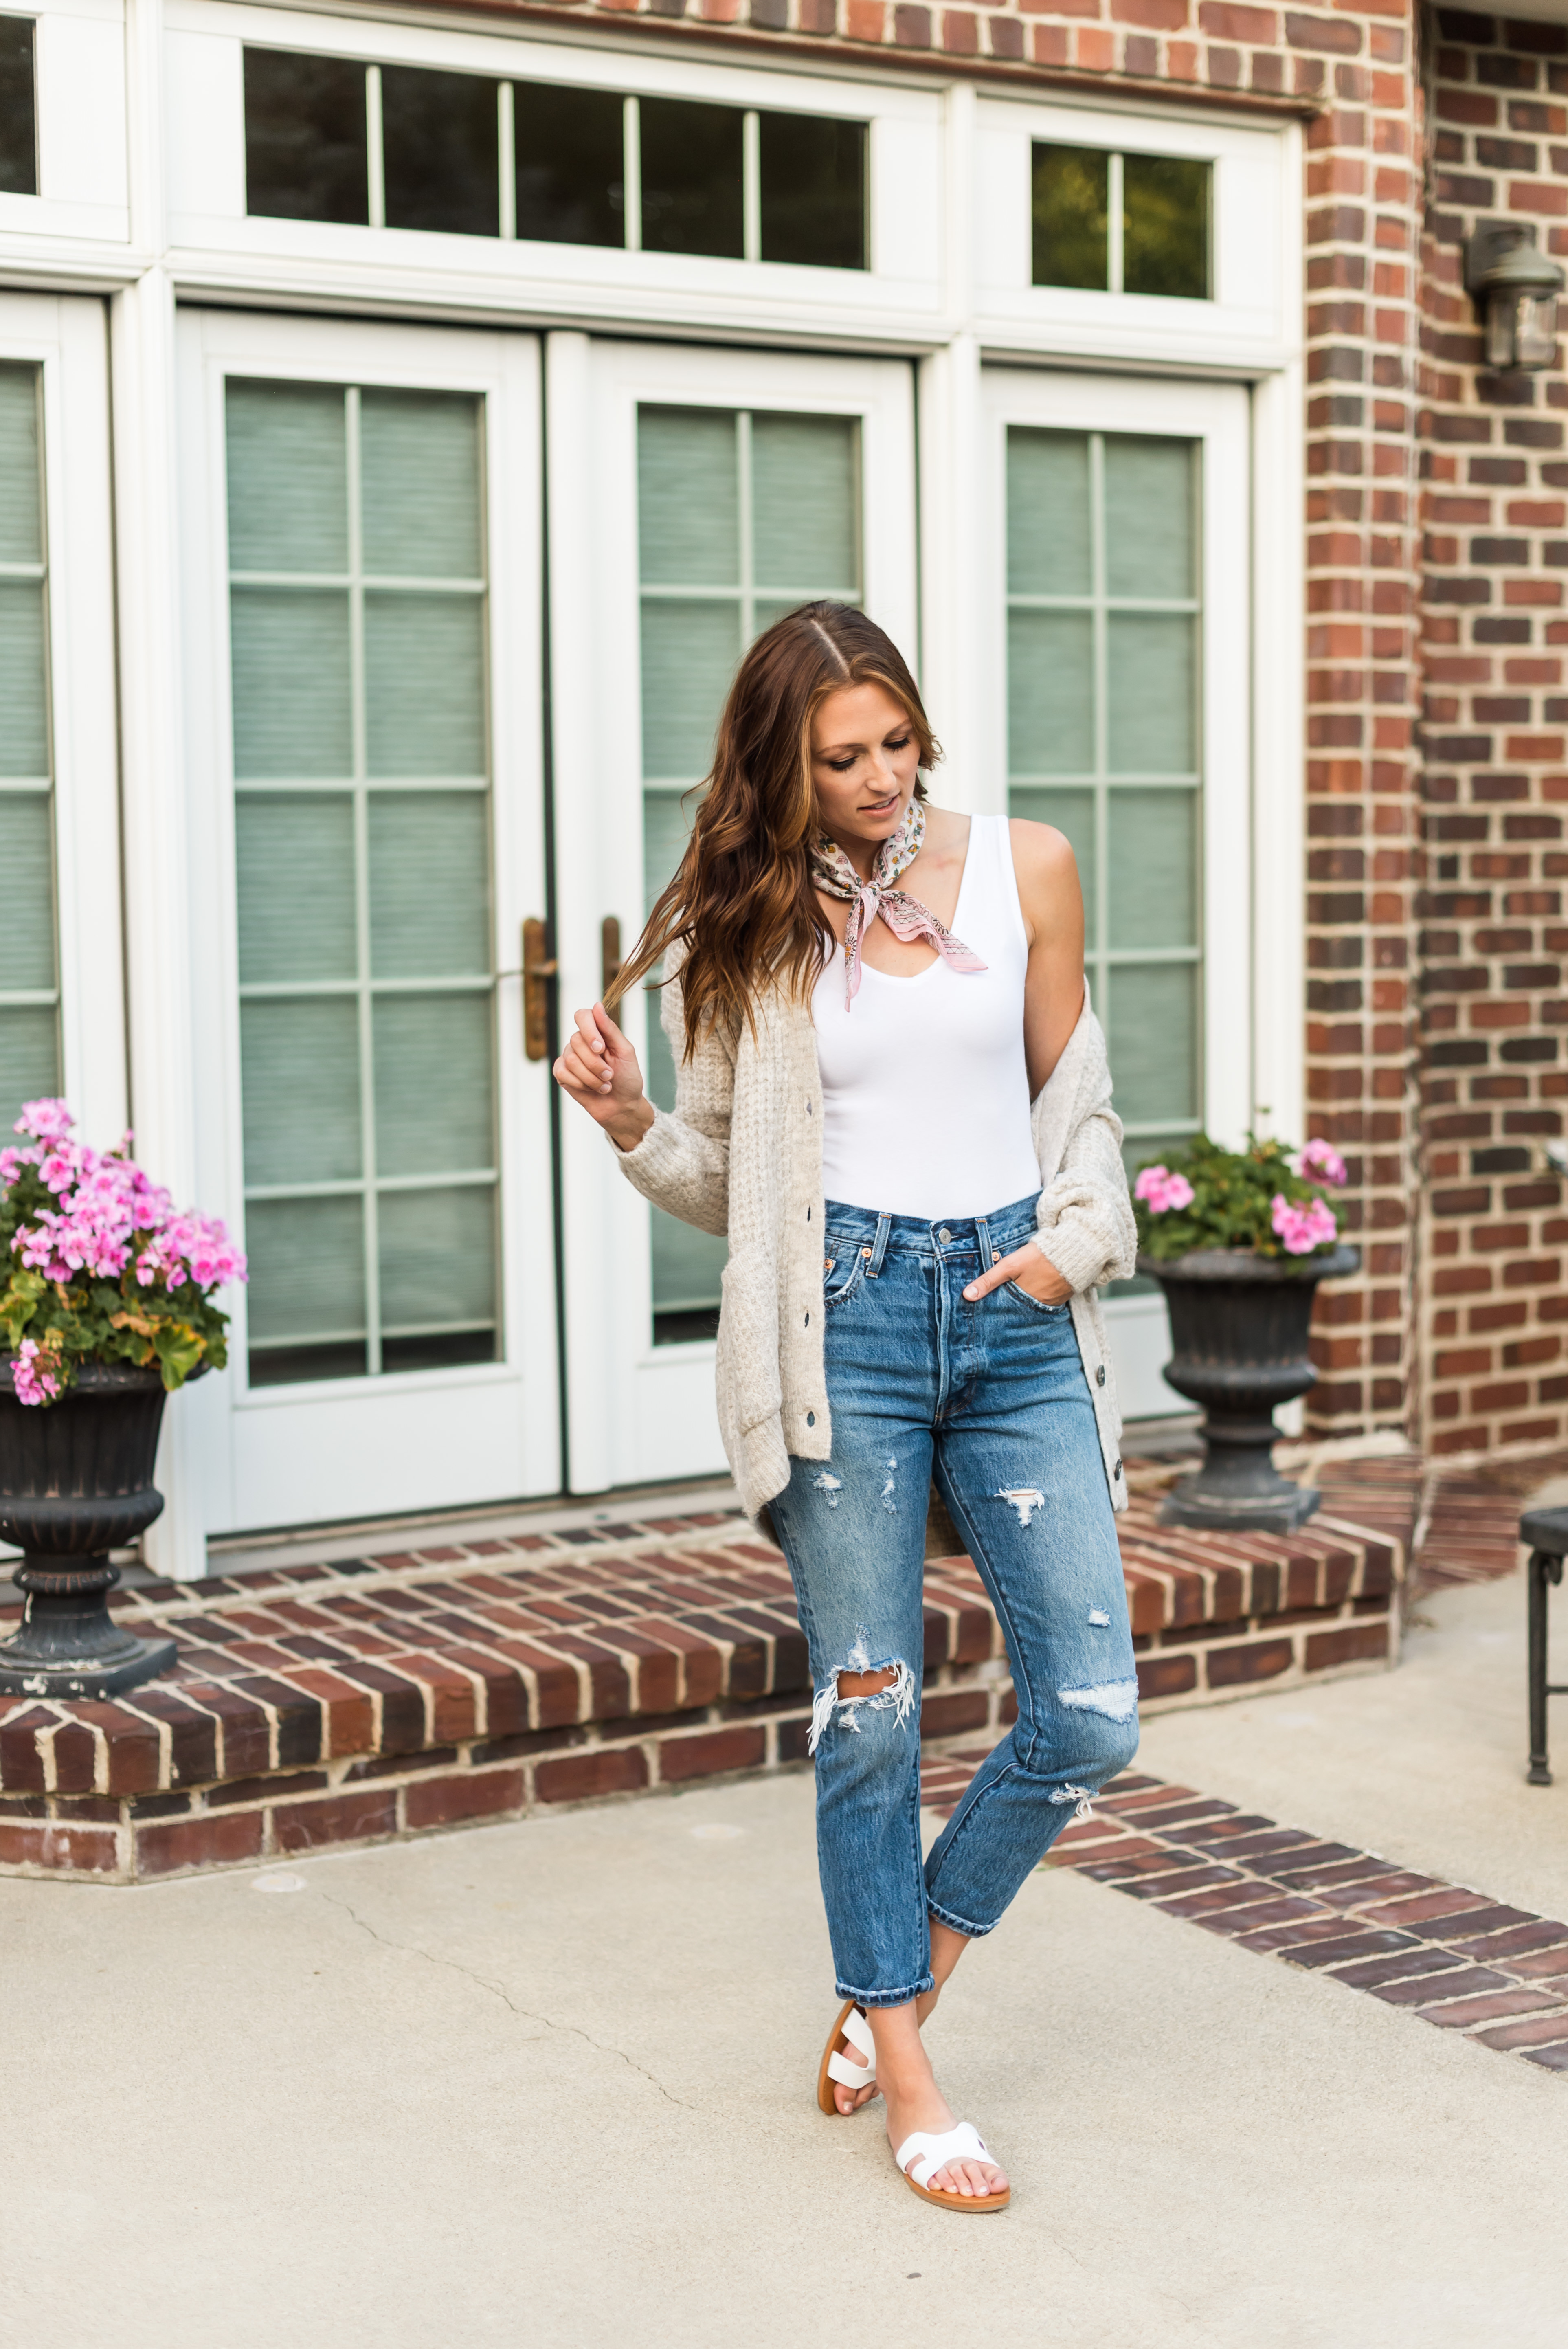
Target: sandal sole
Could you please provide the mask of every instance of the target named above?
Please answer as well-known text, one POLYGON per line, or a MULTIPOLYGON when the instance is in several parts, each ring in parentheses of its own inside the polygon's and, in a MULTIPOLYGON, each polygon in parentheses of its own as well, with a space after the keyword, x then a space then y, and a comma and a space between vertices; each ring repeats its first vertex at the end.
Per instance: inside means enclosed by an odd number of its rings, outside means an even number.
POLYGON ((936 2207, 960 2214, 977 2215, 997 2212, 1007 2208, 1011 2199, 1010 2188, 1001 2194, 984 2197, 965 2197, 921 2186, 908 2174, 901 2171, 904 2183, 921 2199, 936 2207))

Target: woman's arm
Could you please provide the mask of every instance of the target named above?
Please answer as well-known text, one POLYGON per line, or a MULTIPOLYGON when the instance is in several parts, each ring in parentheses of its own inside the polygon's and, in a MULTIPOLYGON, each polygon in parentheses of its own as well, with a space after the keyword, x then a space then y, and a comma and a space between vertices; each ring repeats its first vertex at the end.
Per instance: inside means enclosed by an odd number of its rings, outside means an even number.
POLYGON ((1067 837, 1049 825, 1015 818, 1009 825, 1021 909, 1029 943, 1025 1003, 1025 1040, 1031 1102, 1044 1090, 1078 1020, 1084 1000, 1084 909, 1076 860, 1067 837))
POLYGON ((727 1232, 730 1114, 733 1093, 733 1064, 720 1040, 707 1029, 689 1060, 684 1058, 685 1024, 678 978, 671 979, 661 989, 660 1019, 670 1040, 676 1070, 676 1107, 674 1114, 659 1111, 647 1100, 634 1049, 601 1004, 575 1012, 573 1031, 552 1071, 557 1082, 594 1119, 614 1144, 622 1170, 636 1189, 666 1212, 719 1237, 727 1232))
MULTIPOLYGON (((1013 860, 1028 946, 1025 999, 1025 1047, 1031 1102, 1045 1088, 1077 1025, 1084 1005, 1084 914, 1076 860, 1065 834, 1047 825, 1015 818, 1009 825, 1013 860)), ((1041 1302, 1058 1303, 1072 1294, 1076 1286, 1033 1241, 1002 1259, 965 1291, 973 1300, 1012 1280, 1041 1302)))

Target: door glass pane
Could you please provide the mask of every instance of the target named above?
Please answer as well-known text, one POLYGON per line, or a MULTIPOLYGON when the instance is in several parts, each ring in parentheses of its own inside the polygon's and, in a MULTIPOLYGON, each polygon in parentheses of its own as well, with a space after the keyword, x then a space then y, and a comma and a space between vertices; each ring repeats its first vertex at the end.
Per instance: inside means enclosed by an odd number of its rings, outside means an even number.
POLYGON ((368 154, 365 65, 356 61, 246 47, 243 67, 246 159, 246 210, 249 214, 362 224, 368 222, 368 154))
POLYGON ((237 804, 239 959, 242 984, 353 978, 356 973, 354 802, 347 793, 272 793, 242 796, 237 804))
POLYGON ((1010 428, 1007 449, 1011 812, 1057 825, 1072 843, 1085 895, 1087 968, 1096 1006, 1108 1030, 1118 1110, 1127 1130, 1130 1165, 1195 1131, 1202 1120, 1202 904, 1198 741, 1197 445, 1176 439, 1010 428))
MULTIPOLYGON (((856 603, 861 592, 859 429, 856 419, 727 410, 649 408, 640 409, 638 434, 645 910, 649 910, 679 864, 695 801, 689 794, 707 775, 719 712, 740 652, 778 615, 820 596, 856 603)), ((725 1243, 650 1208, 655 1344, 710 1338, 717 1328, 725 1243)), ((647 1081, 651 1099, 665 1109, 674 1107, 676 1066, 658 1023, 656 995, 649 990, 647 1081)))
POLYGON ((1129 153, 1123 160, 1124 284, 1126 291, 1202 300, 1210 295, 1210 218, 1212 165, 1206 160, 1129 153))
POLYGON ((1008 616, 1010 771, 1018 776, 1090 772, 1094 765, 1093 626, 1088 612, 1034 610, 1014 606, 1008 616))
POLYGON ((0 870, 5 885, 4 952, 0 956, 0 1141, 7 1141, 22 1102, 61 1090, 48 674, 48 639, 39 369, 35 366, 0 364, 0 870))
POLYGON ((480 403, 470 397, 341 387, 236 383, 229 388, 231 592, 251 1375, 256 1383, 364 1375, 493 1359, 499 1347, 492 938, 485 657, 486 595, 480 403), (315 502, 269 486, 302 445, 315 469, 315 502))
POLYGON ((1033 284, 1104 290, 1109 285, 1109 155, 1105 150, 1037 143, 1033 149, 1033 284))
POLYGON ((865 267, 867 125, 833 119, 764 112, 759 117, 759 203, 760 252, 763 261, 857 269, 865 267))

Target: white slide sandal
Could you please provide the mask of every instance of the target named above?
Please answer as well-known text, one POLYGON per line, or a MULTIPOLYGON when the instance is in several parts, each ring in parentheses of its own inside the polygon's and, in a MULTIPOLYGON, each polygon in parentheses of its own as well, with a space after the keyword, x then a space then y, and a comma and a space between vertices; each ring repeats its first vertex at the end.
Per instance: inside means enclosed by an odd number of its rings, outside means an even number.
POLYGON ((973 2124, 963 2122, 943 2134, 913 2132, 903 2141, 894 2158, 909 2188, 926 2200, 944 2209, 958 2212, 978 2214, 1004 2209, 1011 2200, 1011 2189, 985 2196, 968 2196, 929 2187, 929 2179, 954 2159, 994 2162, 973 2124))
POLYGON ((830 2116, 851 2116, 841 2115, 832 2092, 833 2081, 859 2091, 875 2084, 876 2072, 875 2044, 869 2023, 854 2001, 846 2002, 828 2035, 819 2073, 817 2097, 820 2109, 830 2116), (842 2043, 851 2045, 866 2057, 865 2064, 858 2064, 840 2050, 842 2043))

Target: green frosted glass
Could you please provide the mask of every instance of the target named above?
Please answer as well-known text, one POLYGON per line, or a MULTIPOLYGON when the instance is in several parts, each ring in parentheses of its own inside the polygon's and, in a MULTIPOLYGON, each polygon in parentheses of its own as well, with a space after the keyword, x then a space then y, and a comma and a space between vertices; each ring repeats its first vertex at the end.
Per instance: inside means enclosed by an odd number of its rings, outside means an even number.
POLYGON ((363 563, 366 575, 478 578, 481 573, 480 413, 477 399, 461 395, 366 388, 360 397, 363 563))
POLYGON ((1037 143, 1033 149, 1033 282, 1037 285, 1104 290, 1109 285, 1109 155, 1103 150, 1037 143))
POLYGON ((472 595, 366 592, 365 598, 365 655, 368 772, 373 776, 479 777, 486 772, 485 677, 482 598, 472 595))
POLYGON ((247 1317, 252 1343, 364 1335, 366 1322, 363 1207, 357 1196, 251 1202, 246 1210, 244 1240, 249 1262, 247 1317))
POLYGON ((232 571, 343 574, 348 566, 346 393, 337 386, 232 380, 227 390, 229 557, 232 571))
POLYGON ((653 1309, 656 1315, 717 1309, 721 1301, 722 1273, 728 1257, 725 1239, 702 1232, 655 1208, 651 1215, 653 1309))
MULTIPOLYGON (((1078 790, 1014 787, 1009 793, 1009 812, 1014 817, 1051 824, 1065 834, 1073 849, 1083 895, 1087 948, 1092 952, 1099 945, 1096 930, 1096 855, 1095 794, 1091 787, 1078 790)), ((1113 854, 1112 871, 1118 870, 1113 854)))
POLYGON ((374 1070, 377 1172, 382 1176, 482 1170, 495 1164, 490 996, 453 993, 380 996, 373 1006, 374 1070))
POLYGON ((728 585, 739 583, 739 547, 737 419, 731 411, 643 407, 639 411, 638 450, 639 562, 642 583, 659 585, 728 585))
POLYGON ((353 765, 348 596, 337 591, 236 587, 232 592, 232 648, 235 775, 240 779, 287 778, 334 780, 351 776, 353 765))
POLYGON ((0 364, 0 564, 40 563, 43 559, 40 488, 40 449, 36 367, 0 364))
POLYGON ((1007 554, 1009 592, 1016 595, 1088 595, 1093 582, 1088 435, 1012 427, 1007 435, 1007 554))
POLYGON ((1194 528, 1194 464, 1192 444, 1174 440, 1109 436, 1104 443, 1107 589, 1112 597, 1186 598, 1195 595, 1194 528))
POLYGON ((1206 160, 1129 153, 1123 160, 1123 280, 1126 292, 1202 300, 1210 296, 1210 215, 1212 165, 1206 160))
POLYGON ((1145 791, 1116 788, 1108 793, 1109 871, 1114 877, 1109 908, 1111 948, 1150 949, 1197 945, 1197 801, 1195 790, 1182 787, 1145 791))
POLYGON ((1106 976, 1109 999, 1108 1040, 1117 1112, 1126 1123, 1154 1124, 1199 1115, 1198 1063, 1197 973, 1191 964, 1112 967, 1106 976))
POLYGON ((252 1188, 357 1178, 362 1169, 356 1002, 351 996, 249 1000, 241 1006, 245 1180, 252 1188))
POLYGON ((758 414, 751 425, 755 581, 764 586, 789 591, 789 602, 830 594, 852 599, 857 588, 859 568, 857 541, 858 489, 857 429, 854 419, 758 414))
POLYGON ((1194 624, 1191 616, 1112 613, 1108 622, 1108 751, 1109 771, 1114 773, 1185 774, 1195 771, 1194 624))
POLYGON ((1014 611, 1008 615, 1009 772, 1021 777, 1092 771, 1094 762, 1092 625, 1088 613, 1014 611))
POLYGON ((352 978, 357 968, 353 802, 346 794, 240 794, 236 806, 240 974, 242 984, 352 978))
POLYGON ((644 852, 645 914, 648 912, 671 878, 684 855, 696 804, 696 799, 681 792, 648 792, 644 794, 644 852))
POLYGON ((665 602, 645 595, 641 624, 643 755, 645 777, 694 781, 706 776, 711 766, 717 726, 741 648, 738 602, 665 602))
POLYGON ((9 1137, 23 1102, 58 1095, 60 1088, 57 1019, 53 1007, 0 1005, 0 1132, 9 1137))
POLYGON ((496 1194, 489 1185, 413 1192, 380 1193, 377 1202, 377 1231, 382 1325, 387 1332, 424 1329, 434 1323, 492 1322, 496 1315, 496 1194))
POLYGON ((473 975, 491 969, 488 796, 481 792, 372 792, 368 806, 371 968, 377 978, 421 978, 473 975))
POLYGON ((0 775, 42 779, 49 773, 45 599, 42 582, 0 578, 0 775))

